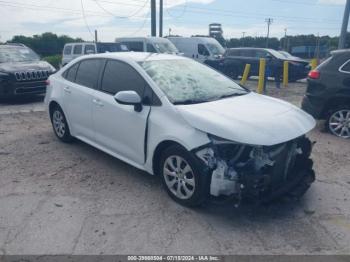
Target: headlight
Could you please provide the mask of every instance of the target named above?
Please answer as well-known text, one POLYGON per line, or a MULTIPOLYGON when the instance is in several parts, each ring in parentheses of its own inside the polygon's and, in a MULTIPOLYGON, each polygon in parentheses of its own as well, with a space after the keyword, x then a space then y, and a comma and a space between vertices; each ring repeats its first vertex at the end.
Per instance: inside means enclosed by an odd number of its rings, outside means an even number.
POLYGON ((223 138, 210 134, 208 134, 208 138, 210 139, 212 143, 216 145, 219 144, 242 144, 231 140, 230 140, 223 138))

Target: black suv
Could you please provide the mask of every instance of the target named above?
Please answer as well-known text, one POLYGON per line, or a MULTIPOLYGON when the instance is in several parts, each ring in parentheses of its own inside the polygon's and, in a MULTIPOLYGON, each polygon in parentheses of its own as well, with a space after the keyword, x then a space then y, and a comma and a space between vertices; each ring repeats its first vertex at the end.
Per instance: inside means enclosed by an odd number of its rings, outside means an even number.
POLYGON ((309 62, 299 58, 295 57, 287 57, 277 51, 272 49, 262 48, 230 48, 226 50, 221 63, 221 70, 227 75, 235 79, 239 76, 242 76, 246 64, 250 64, 251 68, 249 76, 259 76, 259 67, 260 59, 263 58, 267 59, 267 65, 270 69, 270 77, 278 77, 282 80, 283 70, 283 61, 289 61, 289 81, 291 82, 306 78, 310 70, 309 62))
POLYGON ((333 51, 330 57, 315 69, 309 73, 307 90, 302 103, 302 108, 317 119, 326 119, 326 128, 332 133, 337 136, 345 138, 350 138, 350 49, 333 51))
POLYGON ((19 44, 7 44, 3 45, 0 45, 0 98, 8 98, 21 95, 26 95, 43 94, 46 90, 46 81, 49 75, 55 71, 55 68, 45 61, 40 61, 40 57, 36 53, 26 46, 19 44))

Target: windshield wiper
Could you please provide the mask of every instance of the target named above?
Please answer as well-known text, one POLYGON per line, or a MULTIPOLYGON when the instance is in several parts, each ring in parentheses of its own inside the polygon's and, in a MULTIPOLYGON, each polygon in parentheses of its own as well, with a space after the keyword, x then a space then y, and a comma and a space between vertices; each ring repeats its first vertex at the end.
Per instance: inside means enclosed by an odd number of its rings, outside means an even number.
POLYGON ((222 99, 231 97, 244 95, 247 93, 232 93, 234 94, 229 94, 223 95, 218 97, 217 99, 222 99))
POLYGON ((196 104, 208 102, 210 101, 206 100, 200 100, 186 99, 188 100, 178 101, 177 101, 172 104, 177 105, 185 105, 196 104))

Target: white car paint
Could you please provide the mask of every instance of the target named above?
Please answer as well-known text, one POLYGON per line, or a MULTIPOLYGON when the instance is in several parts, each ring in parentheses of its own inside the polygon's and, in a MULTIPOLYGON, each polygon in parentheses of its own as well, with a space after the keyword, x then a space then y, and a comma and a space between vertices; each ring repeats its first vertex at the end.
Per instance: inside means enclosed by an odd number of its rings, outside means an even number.
POLYGON ((253 93, 236 97, 228 98, 211 102, 191 105, 185 105, 177 106, 178 111, 187 121, 193 127, 203 131, 223 138, 241 143, 256 145, 263 145, 268 146, 281 143, 298 137, 308 132, 315 127, 316 121, 309 115, 295 106, 281 100, 253 93))
POLYGON ((173 105, 167 98, 163 92, 137 62, 147 60, 189 59, 183 57, 161 54, 126 52, 128 53, 114 53, 91 55, 78 58, 49 78, 50 83, 47 89, 45 102, 48 107, 53 101, 59 104, 66 116, 72 135, 97 148, 153 175, 153 156, 158 145, 165 141, 173 141, 179 143, 189 151, 209 143, 211 141, 206 133, 243 143, 261 145, 270 145, 288 141, 309 131, 316 125, 313 118, 299 109, 285 102, 252 93, 237 97, 223 99, 219 101, 192 105, 173 105), (118 104, 112 96, 93 89, 84 94, 80 94, 81 85, 73 84, 62 77, 62 73, 73 64, 88 58, 103 58, 119 60, 129 64, 143 77, 161 101, 162 105, 153 107, 145 106, 142 112, 135 112, 132 106, 118 104), (147 156, 144 160, 144 153, 145 129, 148 123, 147 145, 147 156), (80 91, 75 93, 74 88, 80 91), (100 101, 101 105, 95 101, 100 101))

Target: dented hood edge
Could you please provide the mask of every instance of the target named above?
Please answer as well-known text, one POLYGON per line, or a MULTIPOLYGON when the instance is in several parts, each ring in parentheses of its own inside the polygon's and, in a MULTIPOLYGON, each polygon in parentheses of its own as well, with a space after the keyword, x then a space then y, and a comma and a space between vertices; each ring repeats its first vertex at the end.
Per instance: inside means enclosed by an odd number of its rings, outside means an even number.
POLYGON ((292 140, 305 134, 312 130, 316 126, 316 121, 310 115, 293 105, 281 100, 252 93, 242 96, 229 98, 211 102, 191 105, 177 105, 176 109, 189 125, 204 132, 233 141, 246 144, 270 146, 292 140))

